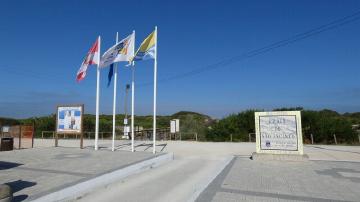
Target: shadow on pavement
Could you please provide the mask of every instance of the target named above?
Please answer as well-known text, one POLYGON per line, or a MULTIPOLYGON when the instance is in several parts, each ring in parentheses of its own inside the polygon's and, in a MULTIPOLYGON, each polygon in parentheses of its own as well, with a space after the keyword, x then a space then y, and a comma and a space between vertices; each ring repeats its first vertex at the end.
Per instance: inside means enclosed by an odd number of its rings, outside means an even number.
POLYGON ((0 170, 4 170, 13 168, 23 165, 23 164, 16 163, 3 161, 0 161, 0 170))
MULTIPOLYGON (((134 147, 147 147, 143 150, 145 151, 151 148, 152 146, 153 148, 153 144, 143 144, 145 143, 141 144, 134 147)), ((167 145, 166 142, 165 144, 161 144, 155 145, 161 147, 162 147, 160 151, 161 152, 164 150, 167 145)))
POLYGON ((36 182, 25 181, 21 180, 11 181, 13 182, 4 183, 10 186, 14 195, 13 200, 11 201, 16 202, 22 201, 28 198, 28 195, 23 194, 21 195, 15 195, 15 193, 21 190, 26 188, 31 187, 37 184, 36 182))

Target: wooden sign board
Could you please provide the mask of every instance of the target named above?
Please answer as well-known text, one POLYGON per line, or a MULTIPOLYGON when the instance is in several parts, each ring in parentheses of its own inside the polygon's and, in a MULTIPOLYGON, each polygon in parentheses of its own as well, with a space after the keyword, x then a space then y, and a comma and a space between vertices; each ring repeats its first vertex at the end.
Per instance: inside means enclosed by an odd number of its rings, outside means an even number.
POLYGON ((84 105, 82 104, 79 104, 75 105, 58 105, 56 111, 56 135, 55 146, 58 146, 58 134, 75 135, 76 135, 80 134, 81 138, 80 147, 83 148, 83 123, 84 105))

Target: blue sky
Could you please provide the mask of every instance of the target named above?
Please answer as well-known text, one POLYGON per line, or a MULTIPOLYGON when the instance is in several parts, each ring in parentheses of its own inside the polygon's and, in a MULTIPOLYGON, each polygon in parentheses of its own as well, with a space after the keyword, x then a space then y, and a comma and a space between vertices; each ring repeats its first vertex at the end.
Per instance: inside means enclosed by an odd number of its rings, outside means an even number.
MULTIPOLYGON (((46 115, 54 112, 57 104, 84 103, 86 113, 95 113, 96 68, 91 67, 85 80, 79 84, 75 81, 76 73, 86 53, 99 34, 102 38, 102 52, 114 44, 116 31, 122 39, 135 30, 137 48, 141 41, 158 25, 158 76, 159 80, 192 71, 270 44, 287 38, 351 14, 360 10, 360 1, 343 0, 319 1, 298 1, 292 0, 260 1, 256 0, 240 1, 77 1, 37 1, 1 1, 0 6, 0 116, 11 117, 25 117, 46 115)), ((360 111, 360 36, 360 20, 348 24, 280 48, 215 69, 179 79, 163 81, 158 83, 158 113, 164 115, 174 113, 181 110, 188 110, 204 113, 218 118, 250 108, 265 109, 300 106, 310 109, 330 108, 342 112, 360 111)), ((136 115, 152 114, 153 85, 142 85, 153 81, 153 60, 136 63, 136 115)), ((108 70, 104 69, 101 76, 101 89, 100 110, 101 114, 112 114, 112 87, 106 88, 108 70)), ((123 114, 124 106, 125 84, 130 82, 131 71, 121 62, 119 68, 118 96, 117 111, 123 114)))

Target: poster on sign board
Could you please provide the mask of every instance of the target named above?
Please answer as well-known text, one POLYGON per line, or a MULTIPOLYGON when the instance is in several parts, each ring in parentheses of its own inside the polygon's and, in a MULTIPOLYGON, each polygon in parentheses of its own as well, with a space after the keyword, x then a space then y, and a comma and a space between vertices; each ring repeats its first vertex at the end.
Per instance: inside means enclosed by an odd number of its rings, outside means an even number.
POLYGON ((57 133, 70 133, 74 134, 78 133, 82 133, 82 131, 83 105, 67 105, 65 106, 58 106, 57 109, 56 130, 57 133))

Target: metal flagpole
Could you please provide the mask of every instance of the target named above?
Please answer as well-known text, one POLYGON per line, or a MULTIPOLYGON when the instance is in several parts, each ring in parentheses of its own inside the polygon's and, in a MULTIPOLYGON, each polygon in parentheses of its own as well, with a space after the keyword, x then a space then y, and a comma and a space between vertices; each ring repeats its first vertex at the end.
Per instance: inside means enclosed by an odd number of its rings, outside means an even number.
POLYGON ((134 81, 135 77, 135 69, 134 62, 132 62, 132 68, 131 66, 132 70, 132 99, 131 103, 132 101, 131 108, 131 140, 132 148, 132 152, 134 152, 134 99, 135 83, 134 81))
MULTIPOLYGON (((134 61, 132 61, 132 88, 131 86, 132 92, 132 98, 131 103, 132 101, 131 108, 131 138, 132 152, 134 152, 134 135, 135 137, 134 132, 134 99, 135 83, 134 81, 135 77, 135 70, 134 61)), ((134 37, 134 44, 135 42, 135 31, 133 31, 134 37)))
POLYGON ((98 53, 99 51, 98 57, 97 72, 97 76, 96 93, 96 118, 95 135, 95 146, 94 144, 95 150, 98 150, 98 142, 99 124, 99 92, 100 74, 100 56, 101 50, 100 52, 101 44, 101 38, 99 35, 98 40, 98 53))
POLYGON ((153 110, 153 152, 155 155, 156 149, 156 106, 157 88, 157 26, 155 26, 155 52, 154 69, 154 93, 153 110))
MULTIPOLYGON (((112 151, 114 151, 115 143, 115 124, 116 116, 115 118, 116 114, 116 99, 117 93, 116 95, 117 87, 117 63, 115 63, 114 66, 114 88, 113 105, 113 122, 112 139, 112 151)), ((118 42, 118 31, 116 34, 116 45, 118 42)))

